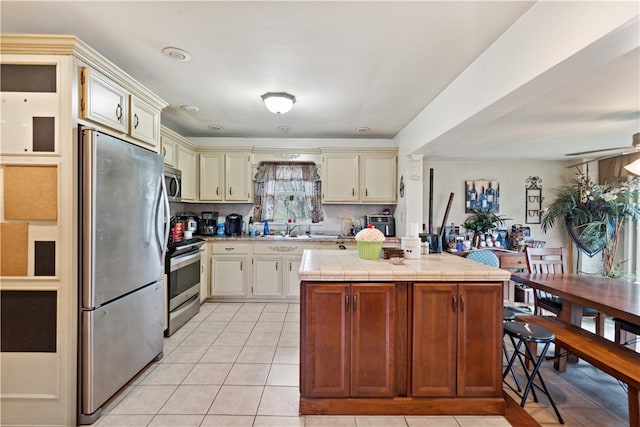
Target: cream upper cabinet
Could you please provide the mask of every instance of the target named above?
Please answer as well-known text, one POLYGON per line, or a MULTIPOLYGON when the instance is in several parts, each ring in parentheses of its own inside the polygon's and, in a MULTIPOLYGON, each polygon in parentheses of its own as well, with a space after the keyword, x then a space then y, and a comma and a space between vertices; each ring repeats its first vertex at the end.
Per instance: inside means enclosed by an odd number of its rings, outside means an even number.
POLYGON ((251 179, 250 175, 251 169, 250 154, 241 152, 239 153, 231 153, 226 155, 226 178, 225 197, 227 201, 242 202, 249 202, 252 200, 251 193, 251 179))
POLYGON ((200 201, 241 203, 247 203, 252 201, 251 170, 251 156, 250 151, 238 151, 240 152, 218 153, 204 153, 200 154, 200 201))
POLYGON ((224 201, 224 154, 200 154, 200 201, 224 201))
POLYGON ((164 164, 174 167, 177 166, 177 143, 167 136, 161 134, 161 149, 160 153, 164 159, 164 164))
POLYGON ((360 198, 363 203, 382 203, 397 202, 396 189, 396 183, 397 171, 396 169, 397 159, 395 155, 368 155, 364 154, 360 156, 360 198))
POLYGON ((160 141, 160 111, 154 108, 145 102, 131 94, 130 99, 130 135, 156 148, 160 141))
POLYGON ((322 184, 322 199, 323 203, 353 203, 358 202, 359 198, 358 173, 358 155, 353 154, 326 154, 324 158, 322 184))
POLYGON ((124 133, 128 133, 128 110, 129 92, 119 85, 95 71, 85 67, 81 72, 82 97, 81 104, 81 116, 86 119, 94 121, 124 133))
POLYGON ((153 106, 132 94, 126 89, 115 82, 89 67, 82 67, 80 82, 81 82, 82 94, 80 105, 80 112, 81 118, 95 122, 130 136, 136 140, 142 142, 141 146, 152 149, 157 152, 160 144, 160 118, 161 110, 153 106))
POLYGON ((178 145, 178 152, 177 165, 182 173, 182 201, 196 201, 196 187, 197 157, 195 151, 183 145, 178 145))
POLYGON ((323 153, 322 182, 323 203, 397 203, 396 189, 397 175, 397 149, 382 149, 378 150, 366 149, 374 153, 358 154, 352 151, 342 150, 327 150, 323 153))

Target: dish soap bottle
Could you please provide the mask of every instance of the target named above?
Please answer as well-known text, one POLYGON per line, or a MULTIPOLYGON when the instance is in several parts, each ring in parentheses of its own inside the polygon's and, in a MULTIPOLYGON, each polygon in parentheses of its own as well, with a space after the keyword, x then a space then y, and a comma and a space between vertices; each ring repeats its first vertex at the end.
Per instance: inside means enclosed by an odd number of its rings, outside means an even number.
POLYGON ((270 233, 269 225, 268 220, 269 219, 265 219, 264 223, 264 227, 263 232, 264 236, 268 236, 270 233))
POLYGON ((250 237, 255 237, 256 233, 256 230, 253 222, 253 218, 251 216, 249 219, 249 231, 250 237))

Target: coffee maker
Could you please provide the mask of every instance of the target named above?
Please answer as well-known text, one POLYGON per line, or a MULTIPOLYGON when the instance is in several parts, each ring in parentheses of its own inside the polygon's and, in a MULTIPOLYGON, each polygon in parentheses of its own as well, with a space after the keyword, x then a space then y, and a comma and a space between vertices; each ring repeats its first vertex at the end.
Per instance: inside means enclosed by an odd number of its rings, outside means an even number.
POLYGON ((228 236, 238 236, 242 234, 242 228, 243 224, 242 219, 242 215, 236 214, 231 214, 226 216, 225 221, 225 234, 228 236))
POLYGON ((218 212, 201 212, 201 215, 198 226, 198 234, 205 236, 212 236, 216 235, 216 231, 218 218, 218 212))

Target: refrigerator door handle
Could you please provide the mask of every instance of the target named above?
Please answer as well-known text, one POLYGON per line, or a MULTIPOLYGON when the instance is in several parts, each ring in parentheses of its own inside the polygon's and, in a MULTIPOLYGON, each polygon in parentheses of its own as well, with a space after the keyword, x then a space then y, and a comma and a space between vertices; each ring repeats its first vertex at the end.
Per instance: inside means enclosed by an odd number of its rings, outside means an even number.
POLYGON ((163 261, 168 247, 168 240, 170 229, 170 211, 168 195, 165 183, 164 177, 161 176, 159 182, 160 180, 160 190, 161 190, 156 212, 156 230, 158 230, 158 222, 162 220, 164 221, 164 236, 157 236, 163 240, 159 240, 159 246, 161 249, 161 261, 163 261), (160 212, 161 202, 164 206, 164 218, 160 218, 159 210, 160 212))

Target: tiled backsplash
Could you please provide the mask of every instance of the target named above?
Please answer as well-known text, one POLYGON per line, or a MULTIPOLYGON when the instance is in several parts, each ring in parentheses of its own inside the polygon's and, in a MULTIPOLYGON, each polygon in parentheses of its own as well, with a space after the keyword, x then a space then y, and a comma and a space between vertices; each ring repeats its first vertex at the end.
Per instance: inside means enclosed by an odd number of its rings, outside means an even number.
MULTIPOLYGON (((353 220, 358 219, 364 224, 364 216, 370 214, 380 214, 387 208, 392 215, 394 213, 395 205, 363 205, 343 204, 345 205, 323 204, 324 218, 324 222, 316 224, 311 224, 311 233, 339 234, 344 234, 344 231, 351 228, 353 220)), ((204 212, 212 211, 218 213, 218 222, 224 222, 224 219, 227 215, 235 213, 243 216, 243 221, 247 222, 253 211, 253 204, 233 204, 223 203, 219 204, 201 203, 171 203, 170 206, 171 215, 174 216, 183 212, 192 212, 199 216, 204 212)), ((287 225, 275 223, 270 226, 274 230, 284 230, 287 225)), ((297 222, 297 223, 306 224, 306 222, 297 222)), ((262 230, 259 226, 257 230, 262 230)))

